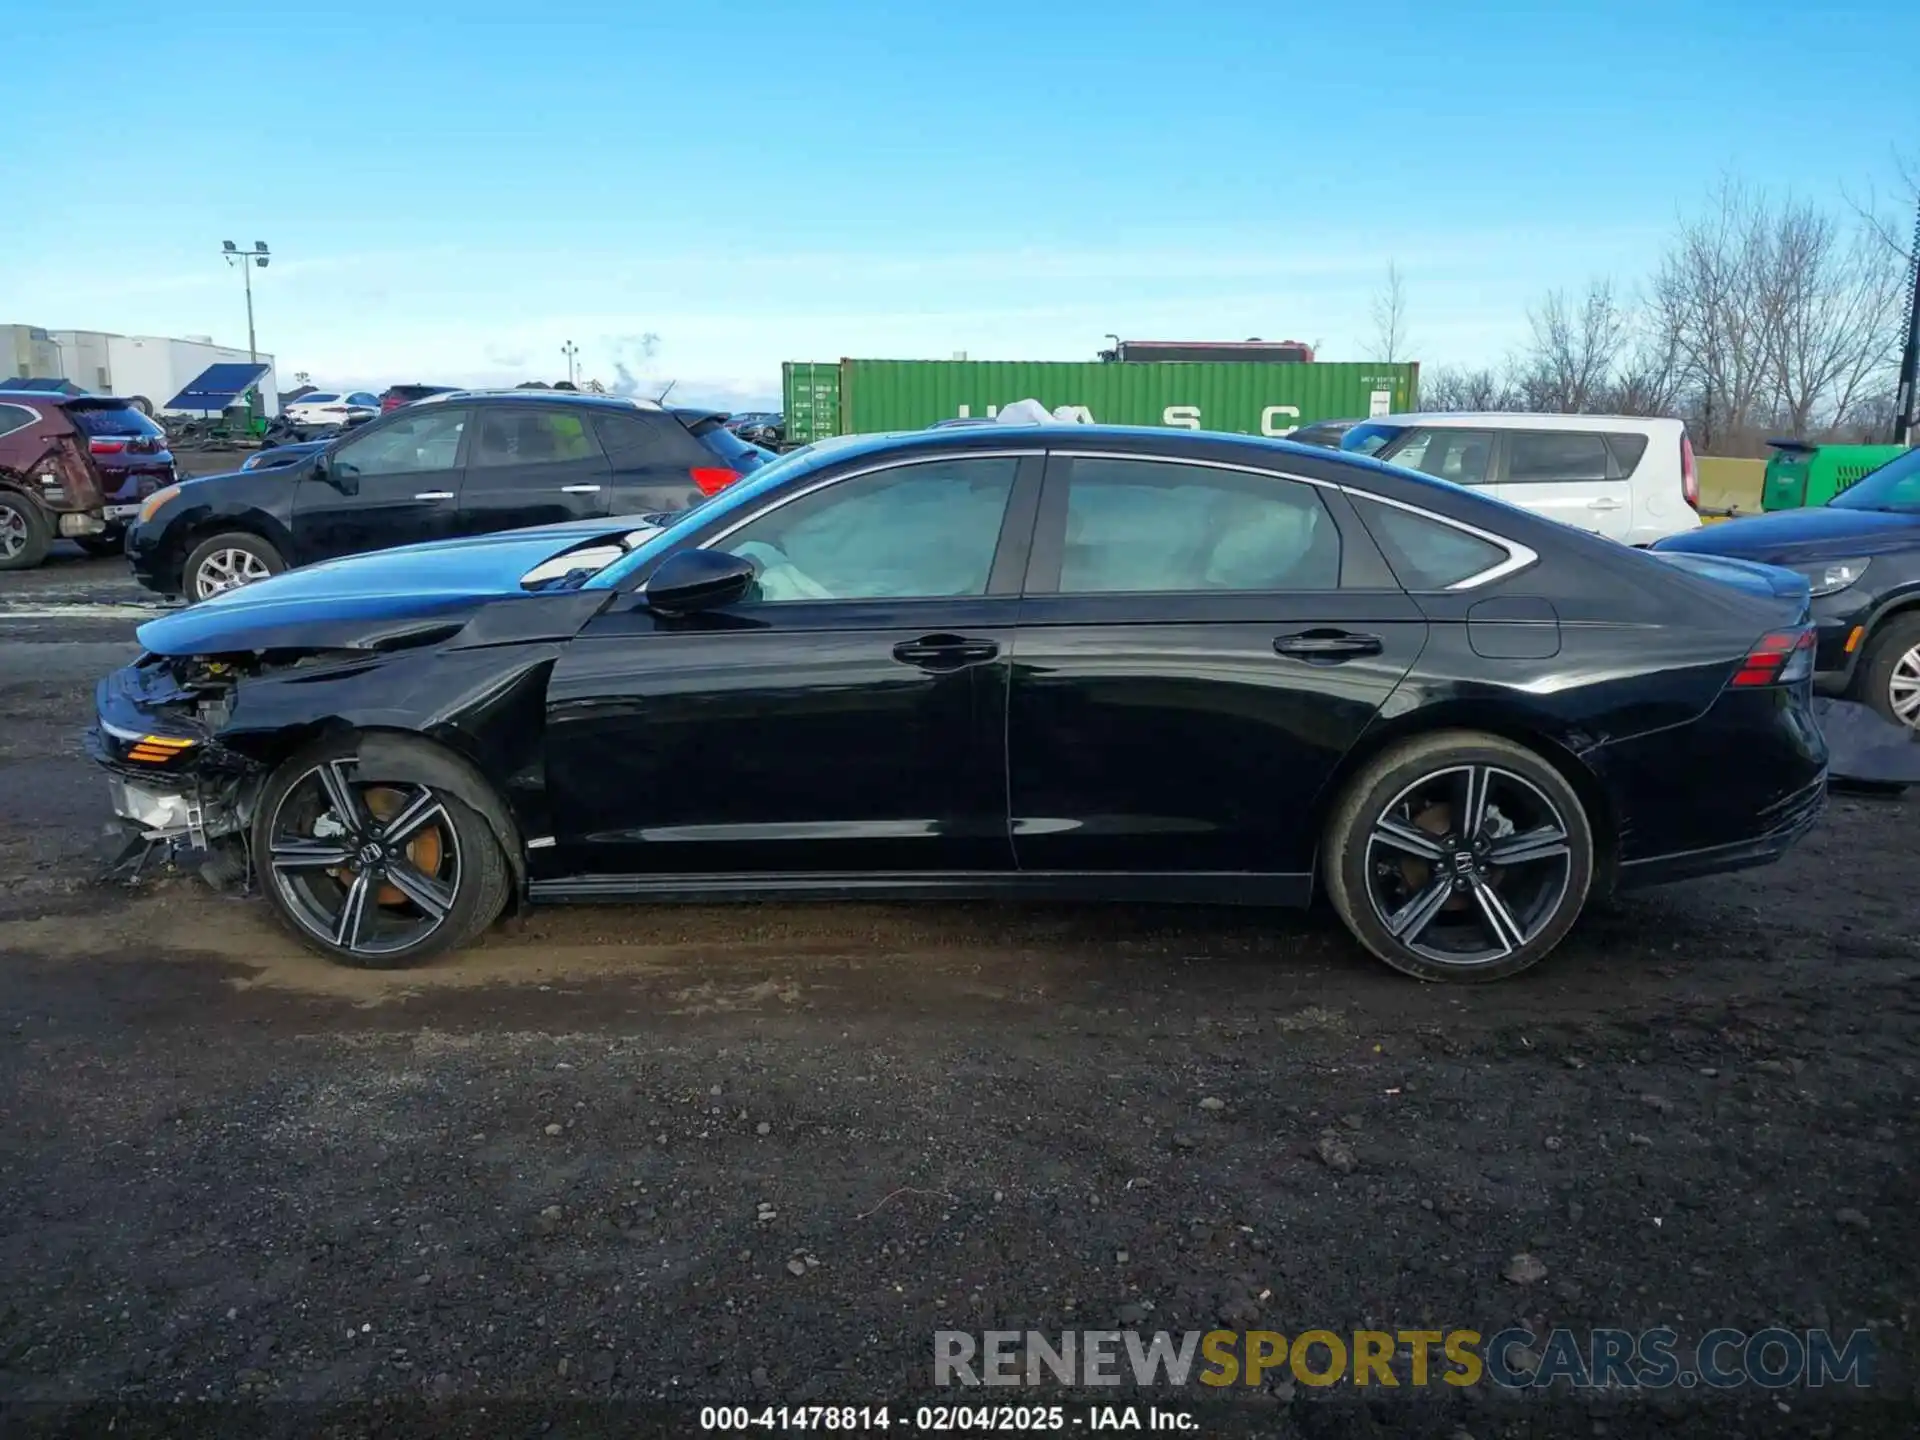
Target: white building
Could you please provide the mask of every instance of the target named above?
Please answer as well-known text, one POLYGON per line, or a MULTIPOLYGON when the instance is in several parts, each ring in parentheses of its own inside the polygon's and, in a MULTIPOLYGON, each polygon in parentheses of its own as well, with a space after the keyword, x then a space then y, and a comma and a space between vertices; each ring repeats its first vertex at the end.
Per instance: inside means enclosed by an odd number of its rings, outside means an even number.
MULTIPOLYGON (((214 364, 248 364, 247 351, 214 344, 210 337, 129 336, 97 331, 64 330, 22 325, 0 325, 0 381, 23 378, 63 378, 92 393, 144 399, 157 412, 214 364)), ((260 351, 253 362, 269 367, 259 384, 264 415, 279 413, 274 356, 260 351)))

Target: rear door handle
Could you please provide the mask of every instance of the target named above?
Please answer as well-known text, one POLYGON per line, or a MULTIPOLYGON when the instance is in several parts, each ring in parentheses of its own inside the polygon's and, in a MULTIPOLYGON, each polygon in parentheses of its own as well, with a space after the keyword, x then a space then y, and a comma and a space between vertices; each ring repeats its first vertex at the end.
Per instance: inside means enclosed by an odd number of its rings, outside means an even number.
POLYGON ((892 652, 896 660, 928 670, 953 670, 994 659, 998 654, 1001 646, 995 641, 973 639, 951 634, 933 634, 897 644, 892 652))
POLYGON ((598 493, 602 487, 597 484, 574 484, 561 487, 561 493, 570 494, 589 494, 598 493))
POLYGON ((448 500, 454 498, 454 492, 446 491, 417 492, 413 498, 420 501, 431 501, 448 500))
POLYGON ((1588 509, 1598 511, 1609 511, 1623 508, 1623 502, 1617 499, 1609 498, 1600 498, 1588 502, 1588 509))
POLYGON ((1382 654, 1383 642, 1379 636, 1334 630, 1314 630, 1276 638, 1272 645, 1277 654, 1315 662, 1330 663, 1357 657, 1382 654))

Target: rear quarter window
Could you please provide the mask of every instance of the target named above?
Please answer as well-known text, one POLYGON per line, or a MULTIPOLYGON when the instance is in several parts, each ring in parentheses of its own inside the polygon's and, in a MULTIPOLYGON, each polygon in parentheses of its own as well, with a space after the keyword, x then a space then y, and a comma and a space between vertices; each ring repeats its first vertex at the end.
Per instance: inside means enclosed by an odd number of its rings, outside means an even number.
POLYGON ((1647 435, 1621 432, 1607 435, 1605 439, 1615 467, 1615 478, 1631 478, 1645 454, 1648 444, 1647 435))
POLYGON ((1493 568, 1509 558, 1507 549, 1442 522, 1414 512, 1356 495, 1355 501, 1364 522, 1402 587, 1410 591, 1436 591, 1445 589, 1493 568))
POLYGON ((675 418, 664 414, 611 412, 593 415, 592 423, 605 452, 616 470, 649 466, 689 467, 703 464, 711 453, 675 418))
POLYGON ((6 404, 0 404, 0 437, 25 428, 35 423, 40 418, 37 412, 25 406, 6 404))

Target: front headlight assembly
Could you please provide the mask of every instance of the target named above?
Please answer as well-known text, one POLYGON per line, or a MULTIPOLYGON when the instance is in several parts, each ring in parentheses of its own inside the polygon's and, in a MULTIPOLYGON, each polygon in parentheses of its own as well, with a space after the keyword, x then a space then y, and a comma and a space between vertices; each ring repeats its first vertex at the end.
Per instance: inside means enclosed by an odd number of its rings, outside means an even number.
POLYGON ((1870 562, 1867 557, 1832 561, 1814 565, 1793 567, 1809 579, 1812 595, 1816 597, 1832 594, 1847 589, 1862 578, 1870 562))

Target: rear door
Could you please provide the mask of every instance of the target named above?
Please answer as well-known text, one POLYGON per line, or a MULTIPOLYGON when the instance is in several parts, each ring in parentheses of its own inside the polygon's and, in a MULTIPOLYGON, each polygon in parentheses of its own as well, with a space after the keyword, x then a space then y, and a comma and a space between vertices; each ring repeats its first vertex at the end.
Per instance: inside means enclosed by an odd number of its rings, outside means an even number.
POLYGON ((1055 454, 1049 460, 1015 649, 1008 724, 1011 821, 1015 856, 1022 871, 1256 873, 1276 876, 1276 899, 1304 899, 1316 840, 1306 818, 1337 765, 1420 654, 1428 628, 1423 614, 1392 578, 1343 495, 1331 488, 1260 471, 1148 457, 1055 454))
POLYGON ((1622 470, 1601 431, 1557 430, 1514 430, 1503 432, 1505 456, 1492 491, 1497 497, 1542 516, 1626 543, 1634 521, 1629 470, 1622 470))
POLYGON ((592 425, 588 406, 546 406, 514 401, 480 406, 459 500, 458 533, 476 534, 598 517, 609 513, 611 469, 592 425))
POLYGON ((471 410, 449 406, 403 412, 356 432, 327 451, 325 476, 303 476, 296 491, 292 530, 296 565, 344 555, 446 538, 453 535, 471 410))

